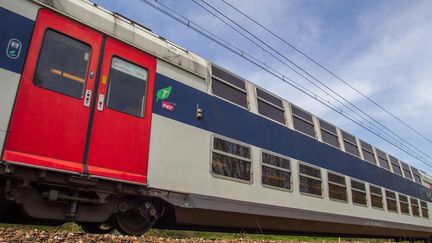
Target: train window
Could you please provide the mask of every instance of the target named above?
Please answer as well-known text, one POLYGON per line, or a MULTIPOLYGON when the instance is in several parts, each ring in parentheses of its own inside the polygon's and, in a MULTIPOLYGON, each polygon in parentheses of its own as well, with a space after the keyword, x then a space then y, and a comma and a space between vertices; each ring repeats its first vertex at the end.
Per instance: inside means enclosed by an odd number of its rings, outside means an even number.
POLYGON ((86 44, 49 29, 45 33, 33 82, 35 85, 70 96, 78 98, 82 98, 85 85, 91 53, 91 47, 86 44))
POLYGON ((413 216, 420 216, 419 207, 418 200, 416 198, 412 198, 411 196, 410 200, 411 204, 411 208, 413 216))
POLYGON ((408 197, 404 195, 399 194, 399 201, 400 209, 402 214, 406 214, 408 215, 410 214, 409 210, 409 206, 408 197))
POLYGON ((421 184, 422 182, 419 172, 416 168, 412 167, 411 168, 413 175, 414 179, 416 182, 421 184))
POLYGON ((366 190, 365 183, 353 180, 351 180, 352 199, 352 200, 354 204, 363 205, 367 206, 366 190))
POLYGON ((313 137, 315 137, 314 123, 313 122, 312 115, 292 105, 291 104, 291 109, 292 111, 294 128, 298 131, 299 131, 313 137))
POLYGON ((263 115, 274 120, 279 122, 285 124, 284 110, 282 100, 279 99, 258 88, 256 88, 257 94, 258 108, 258 112, 263 115))
POLYGON ((428 209, 427 203, 424 201, 420 201, 420 204, 423 218, 429 218, 428 209))
POLYGON ((374 164, 376 164, 376 160, 374 154, 373 149, 371 145, 365 142, 361 141, 361 146, 364 158, 364 160, 365 160, 374 164))
POLYGON ((409 165, 403 162, 401 162, 402 167, 405 178, 407 178, 411 180, 413 180, 413 179, 409 165))
POLYGON ((336 127, 322 120, 319 120, 321 133, 323 142, 338 148, 340 147, 339 144, 337 132, 336 127))
POLYGON ((241 106, 246 108, 248 107, 247 102, 247 95, 245 82, 239 78, 230 73, 219 68, 215 66, 212 66, 212 90, 214 94, 241 106))
POLYGON ((383 200, 382 189, 379 187, 374 186, 370 185, 369 186, 370 190, 370 194, 371 202, 372 207, 382 209, 384 208, 383 200))
POLYGON ((322 182, 321 171, 320 169, 305 165, 306 164, 299 164, 300 189, 300 192, 304 193, 318 196, 322 196, 322 182))
POLYGON ((382 151, 378 149, 376 149, 378 159, 380 166, 380 167, 384 168, 388 170, 390 170, 390 168, 386 153, 385 153, 382 151))
POLYGON ((347 202, 347 194, 345 177, 343 176, 328 172, 328 178, 329 194, 329 198, 335 200, 346 202, 347 202))
POLYGON ((247 181, 251 181, 251 157, 250 148, 236 143, 224 140, 220 138, 214 137, 213 141, 212 162, 212 173, 222 176, 247 181))
POLYGON ((393 212, 398 212, 397 201, 396 197, 396 193, 391 191, 386 190, 385 192, 386 196, 386 200, 387 206, 388 211, 393 212))
POLYGON ((359 152, 357 144, 355 137, 343 131, 342 132, 344 142, 345 150, 345 151, 349 153, 358 157, 359 157, 359 152))
POLYGON ((107 93, 107 102, 106 107, 138 117, 144 117, 145 111, 147 80, 148 74, 147 70, 143 68, 117 57, 112 58, 109 81, 109 85, 107 93))
POLYGON ((290 161, 287 159, 279 157, 268 153, 262 152, 262 183, 269 186, 291 190, 291 176, 290 161))
POLYGON ((389 154, 389 158, 392 166, 393 172, 397 174, 402 176, 402 171, 399 164, 398 160, 394 157, 390 155, 389 154))

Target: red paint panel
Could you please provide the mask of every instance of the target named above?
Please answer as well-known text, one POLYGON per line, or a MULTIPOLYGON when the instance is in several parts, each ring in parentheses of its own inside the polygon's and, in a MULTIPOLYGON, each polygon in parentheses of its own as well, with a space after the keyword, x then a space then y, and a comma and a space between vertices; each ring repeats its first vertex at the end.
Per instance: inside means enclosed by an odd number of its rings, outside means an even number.
MULTIPOLYGON (((72 20, 60 16, 50 11, 42 9, 39 13, 20 85, 5 147, 3 160, 12 161, 65 170, 81 172, 89 117, 90 109, 83 106, 83 98, 75 98, 37 86, 33 83, 33 79, 45 32, 48 28, 85 43, 91 46, 90 61, 88 70, 96 72, 102 39, 102 35, 72 20)), ((90 90, 94 89, 94 82, 87 74, 85 88, 90 90)))
POLYGON ((148 54, 111 38, 106 39, 105 51, 101 71, 99 89, 97 93, 107 96, 107 90, 109 86, 111 62, 113 57, 117 57, 141 67, 147 69, 148 73, 144 118, 138 117, 111 109, 108 107, 104 106, 103 111, 95 110, 90 147, 90 151, 88 159, 89 174, 146 184, 147 174, 147 165, 149 149, 150 132, 154 83, 156 67, 156 59, 148 54))

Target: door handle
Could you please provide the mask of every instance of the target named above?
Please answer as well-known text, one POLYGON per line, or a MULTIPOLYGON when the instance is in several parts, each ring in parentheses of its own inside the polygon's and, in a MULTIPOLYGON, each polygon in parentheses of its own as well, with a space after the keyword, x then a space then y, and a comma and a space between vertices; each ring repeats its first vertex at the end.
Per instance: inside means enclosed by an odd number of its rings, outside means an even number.
POLYGON ((84 100, 84 106, 86 107, 90 107, 92 92, 91 90, 87 89, 86 90, 84 100))
POLYGON ((103 94, 99 94, 97 106, 97 110, 102 111, 103 111, 104 102, 105 96, 103 94))

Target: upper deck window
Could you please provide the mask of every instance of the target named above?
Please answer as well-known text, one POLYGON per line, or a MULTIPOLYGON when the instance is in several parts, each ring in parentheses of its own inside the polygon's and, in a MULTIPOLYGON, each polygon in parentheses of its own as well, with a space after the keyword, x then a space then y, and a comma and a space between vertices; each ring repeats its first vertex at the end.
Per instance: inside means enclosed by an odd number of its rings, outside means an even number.
POLYGON ((265 116, 281 123, 285 124, 285 120, 284 111, 282 100, 276 97, 271 95, 264 91, 259 88, 256 88, 257 93, 258 111, 261 114, 265 116))
POLYGON ((374 154, 373 149, 371 145, 365 142, 361 141, 361 146, 364 158, 364 160, 365 160, 374 164, 376 164, 376 160, 374 154))
POLYGON ((46 30, 44 39, 42 45, 40 54, 33 81, 35 85, 57 92, 77 98, 82 98, 89 65, 91 51, 91 47, 88 45, 52 30, 46 30))
POLYGON ((291 107, 293 118, 294 127, 296 130, 306 134, 310 136, 315 137, 315 133, 313 120, 312 115, 300 109, 293 105, 291 105, 291 107))
POLYGON ((291 188, 291 175, 290 160, 277 156, 264 152, 262 152, 262 184, 270 186, 290 190, 291 188))
POLYGON ((397 174, 402 176, 402 171, 400 167, 399 162, 396 158, 390 155, 389 154, 389 158, 392 166, 393 172, 397 174))
POLYGON ((247 181, 251 181, 251 156, 250 147, 238 144, 234 142, 228 141, 220 138, 214 137, 213 141, 212 164, 212 173, 222 176, 247 181))
POLYGON ((246 86, 245 81, 230 73, 215 66, 212 66, 212 90, 214 94, 225 99, 243 107, 248 109, 246 86))
POLYGON ((380 166, 385 169, 390 170, 390 168, 386 153, 385 153, 382 151, 378 149, 376 149, 377 155, 379 162, 380 166))
POLYGON ((411 168, 413 175, 414 179, 416 182, 421 184, 422 182, 419 172, 416 168, 412 167, 411 168))
POLYGON ((413 175, 412 177, 411 171, 409 165, 401 161, 401 166, 402 164, 403 171, 405 178, 407 178, 411 180, 413 180, 413 175))
POLYGON ((338 148, 340 147, 339 144, 337 132, 336 127, 322 120, 319 120, 321 133, 322 138, 323 142, 338 148))
POLYGON ((349 153, 358 157, 359 157, 359 152, 357 144, 355 137, 343 131, 342 132, 344 142, 345 150, 345 151, 349 153))

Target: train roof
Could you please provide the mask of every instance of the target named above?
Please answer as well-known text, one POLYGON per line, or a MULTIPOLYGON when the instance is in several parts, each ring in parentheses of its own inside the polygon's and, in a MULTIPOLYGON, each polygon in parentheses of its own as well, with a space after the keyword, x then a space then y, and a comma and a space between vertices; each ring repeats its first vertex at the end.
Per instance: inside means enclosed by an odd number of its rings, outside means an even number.
MULTIPOLYGON (((120 14, 108 10, 88 0, 30 0, 36 3, 42 5, 87 25, 109 36, 116 38, 151 54, 164 61, 168 62, 204 79, 208 79, 210 77, 209 73, 212 66, 224 69, 176 44, 154 33, 148 28, 135 22, 120 14)), ((423 180, 432 184, 432 177, 423 171, 420 171, 423 180)), ((247 83, 253 83, 227 70, 223 70, 247 83)), ((282 100, 284 99, 255 84, 253 85, 282 100)), ((311 114, 298 106, 289 102, 292 105, 309 114, 311 114)), ((323 119, 316 117, 321 121, 331 124, 333 124, 323 119)), ((403 167, 404 162, 400 160, 403 167)), ((411 166, 409 166, 413 169, 418 170, 411 166)), ((341 131, 345 132, 342 128, 341 131)))

